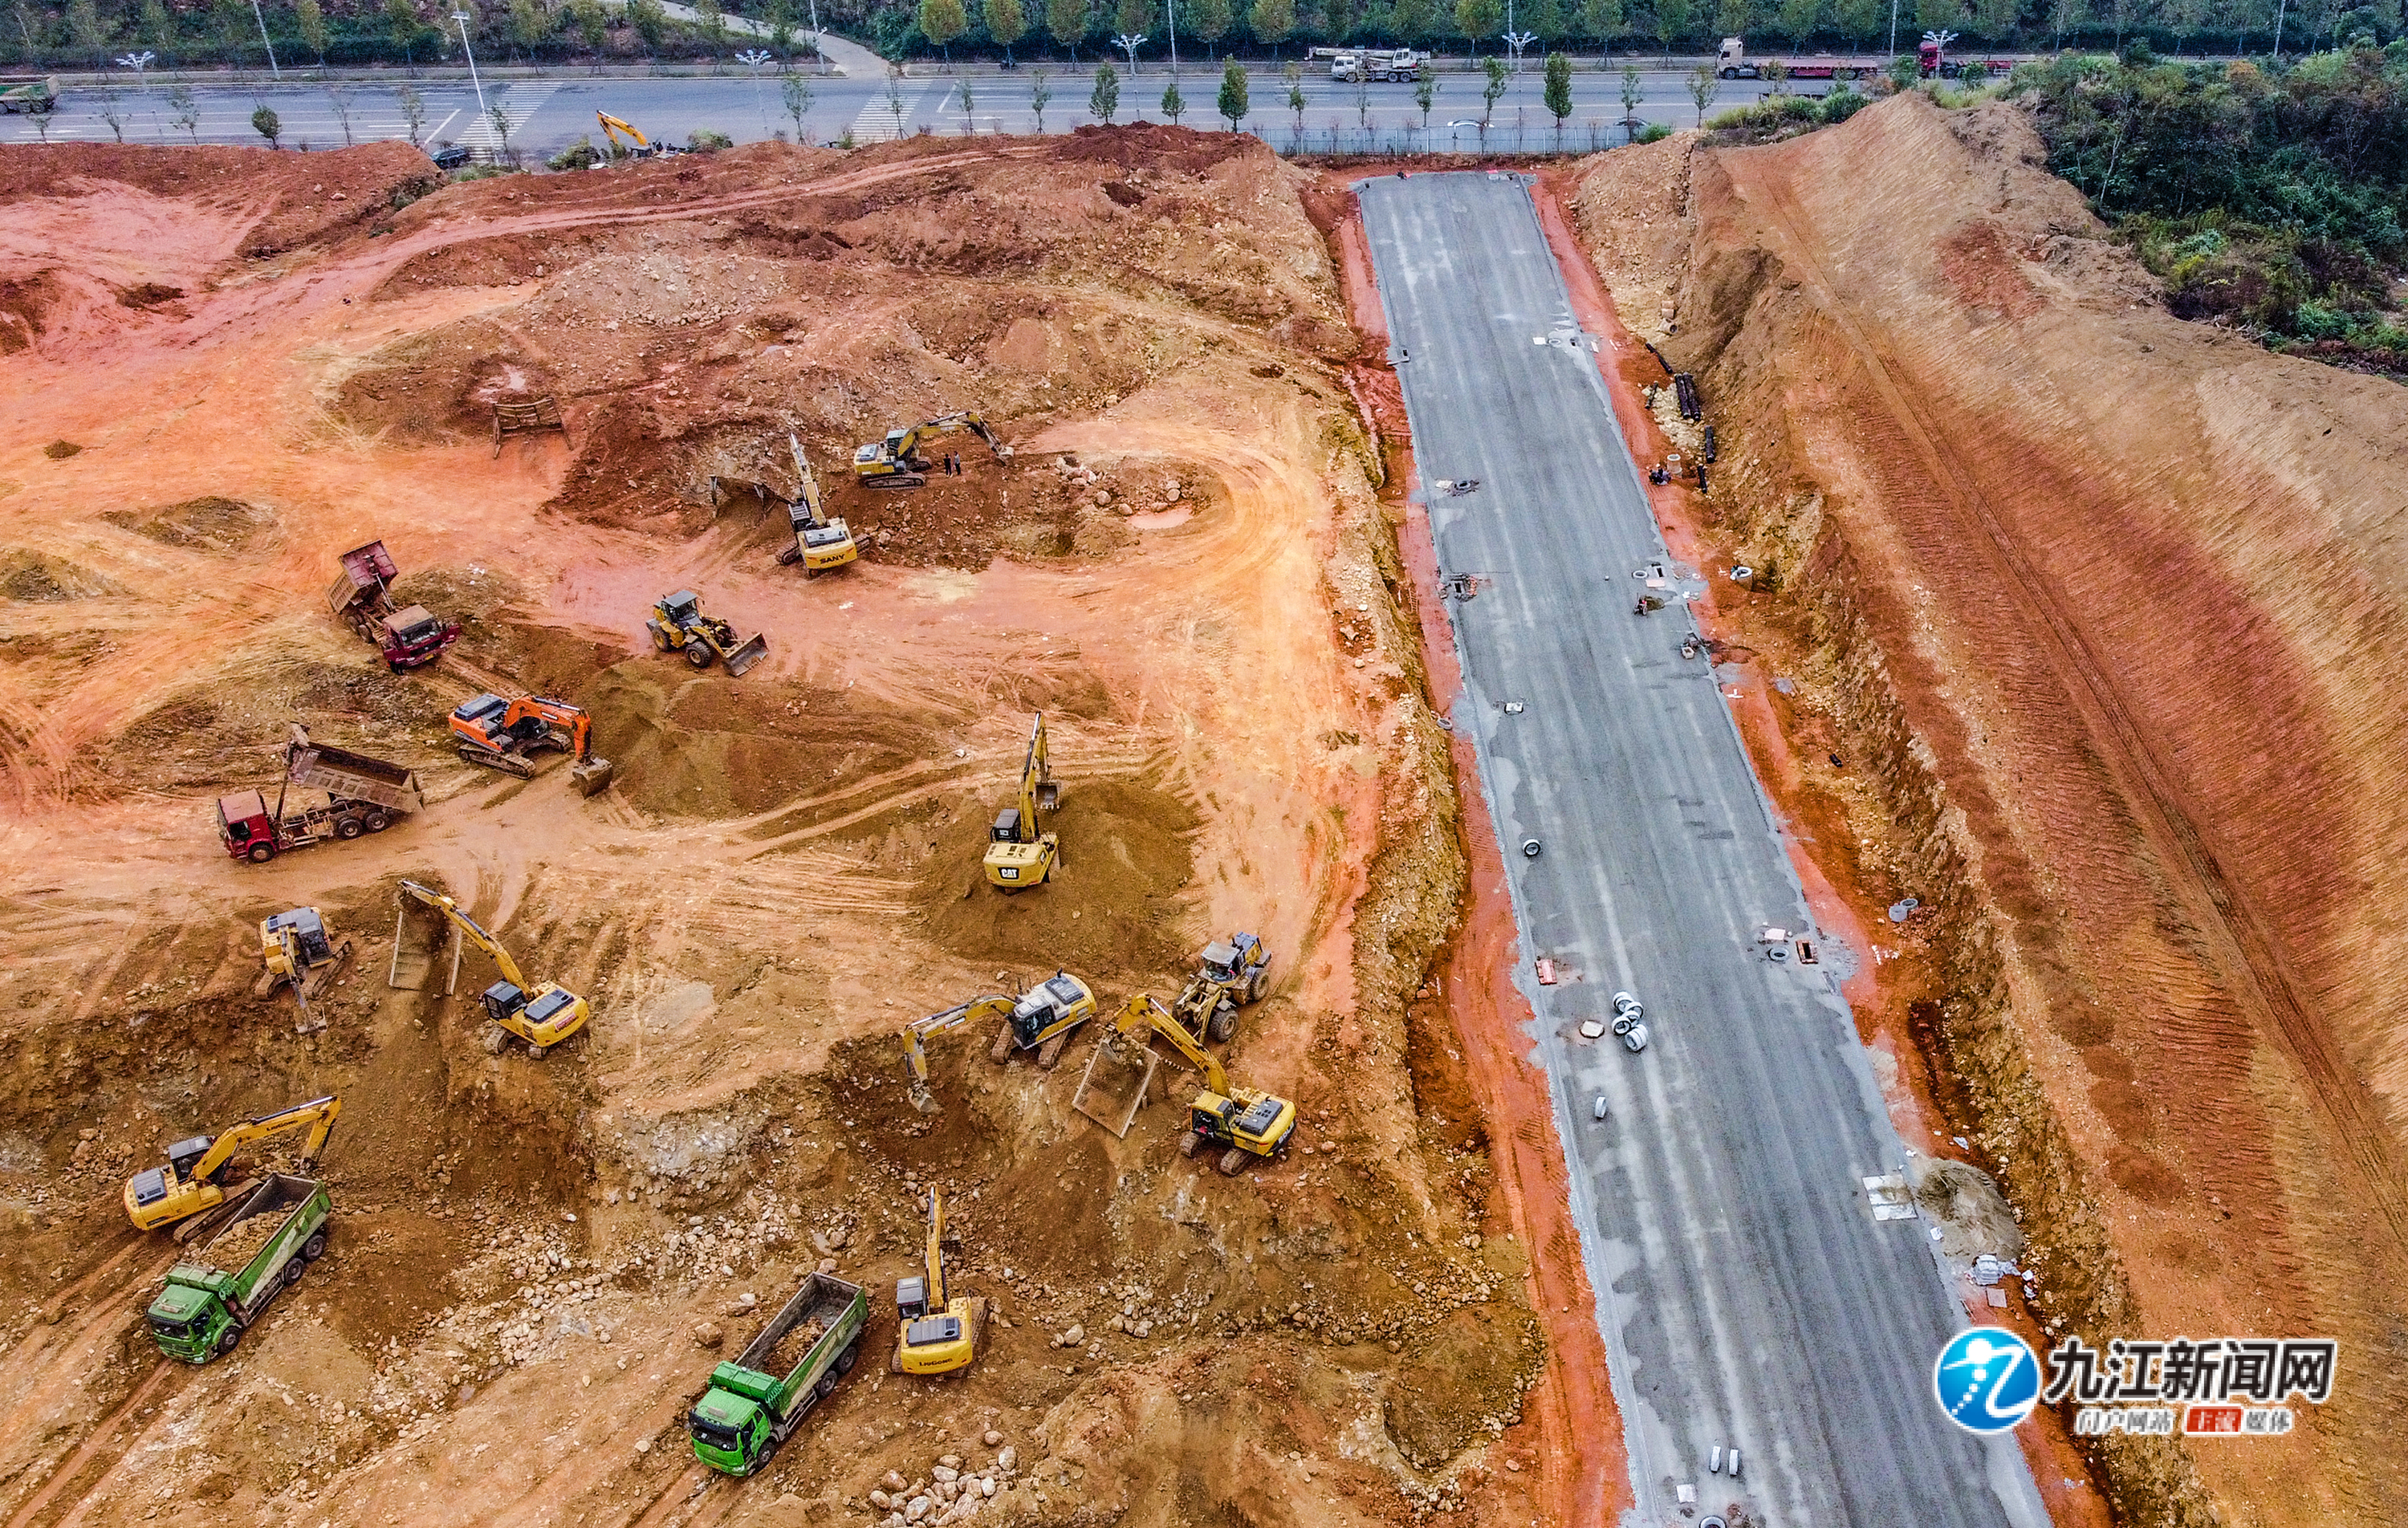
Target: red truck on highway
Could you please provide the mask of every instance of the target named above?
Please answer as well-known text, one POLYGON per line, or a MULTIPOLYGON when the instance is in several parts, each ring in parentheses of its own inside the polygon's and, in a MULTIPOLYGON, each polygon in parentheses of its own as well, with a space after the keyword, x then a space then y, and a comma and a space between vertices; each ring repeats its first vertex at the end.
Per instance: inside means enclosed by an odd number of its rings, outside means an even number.
MULTIPOLYGON (((1852 80, 1872 78, 1887 72, 1888 60, 1863 56, 1749 59, 1742 37, 1723 37, 1717 58, 1718 76, 1725 79, 1771 78, 1776 65, 1781 79, 1852 80)), ((1946 53, 1947 36, 1928 35, 1918 46, 1919 67, 1923 78, 2002 75, 2011 71, 2019 61, 2010 57, 1959 59, 1946 53)))

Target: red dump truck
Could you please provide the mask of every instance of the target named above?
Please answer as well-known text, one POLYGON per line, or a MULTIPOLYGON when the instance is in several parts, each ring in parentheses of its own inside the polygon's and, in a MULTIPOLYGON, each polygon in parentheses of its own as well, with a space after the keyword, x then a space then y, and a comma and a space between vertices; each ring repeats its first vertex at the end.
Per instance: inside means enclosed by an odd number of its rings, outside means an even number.
POLYGON ((304 728, 295 725, 284 749, 284 777, 272 802, 259 790, 219 797, 215 807, 222 841, 230 856, 263 864, 280 852, 334 837, 347 840, 382 830, 397 819, 423 807, 423 793, 412 770, 311 740, 304 728))
POLYGON ((396 607, 390 593, 398 569, 382 543, 380 539, 341 555, 341 573, 326 593, 330 611, 378 648, 392 672, 398 673, 437 661, 460 635, 460 628, 417 605, 396 607))

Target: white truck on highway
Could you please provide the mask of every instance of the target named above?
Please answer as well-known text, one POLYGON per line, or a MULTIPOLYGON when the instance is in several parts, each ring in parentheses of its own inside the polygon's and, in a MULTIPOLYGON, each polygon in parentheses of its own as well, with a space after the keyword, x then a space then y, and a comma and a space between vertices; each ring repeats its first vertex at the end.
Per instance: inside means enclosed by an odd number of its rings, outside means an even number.
POLYGON ((1314 50, 1314 57, 1327 56, 1330 62, 1329 77, 1334 80, 1346 81, 1410 82, 1420 79, 1430 64, 1431 55, 1410 49, 1385 50, 1333 49, 1314 50))

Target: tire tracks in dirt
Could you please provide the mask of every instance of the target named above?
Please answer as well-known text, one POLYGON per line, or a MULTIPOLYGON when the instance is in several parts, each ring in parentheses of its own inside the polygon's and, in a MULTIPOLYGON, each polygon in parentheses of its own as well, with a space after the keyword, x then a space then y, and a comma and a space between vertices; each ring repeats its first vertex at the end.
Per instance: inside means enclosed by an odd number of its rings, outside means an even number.
POLYGON ((1792 189, 1762 164, 1738 156, 1725 160, 1735 189, 1765 214, 1797 269, 1813 286, 1818 303, 1850 350, 1919 471, 1965 531, 1964 545, 1982 555, 2020 613, 2205 946, 2205 953, 2262 1036, 2277 1047, 2297 1070, 2342 1158, 2400 1246, 2408 1245, 2408 1202, 2389 1150, 2381 1109, 2306 998, 2301 980, 2265 914, 2232 879, 2191 806, 2092 644, 1964 466, 1940 447, 1941 432, 1899 380, 1899 368, 1843 299, 1827 273, 1828 258, 1792 189))

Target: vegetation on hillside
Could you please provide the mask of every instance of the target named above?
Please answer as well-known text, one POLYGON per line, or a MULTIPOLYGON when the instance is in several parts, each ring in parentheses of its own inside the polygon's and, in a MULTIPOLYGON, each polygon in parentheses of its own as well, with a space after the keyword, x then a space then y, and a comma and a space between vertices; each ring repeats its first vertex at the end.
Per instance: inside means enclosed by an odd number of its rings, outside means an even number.
POLYGON ((2051 170, 2070 180, 2166 284, 2173 312, 2243 328, 2273 347, 2397 375, 2408 374, 2408 312, 2402 312, 2408 243, 2408 43, 2316 54, 2289 66, 2172 64, 2130 50, 2124 58, 2069 57, 2018 70, 2014 90, 2033 103, 2051 170))

